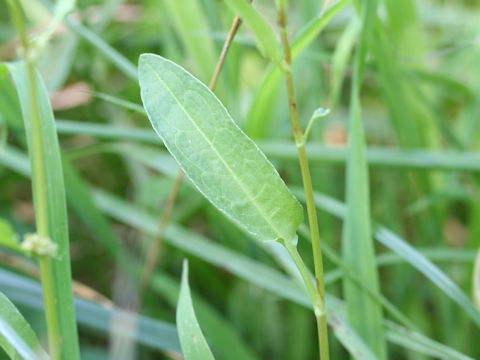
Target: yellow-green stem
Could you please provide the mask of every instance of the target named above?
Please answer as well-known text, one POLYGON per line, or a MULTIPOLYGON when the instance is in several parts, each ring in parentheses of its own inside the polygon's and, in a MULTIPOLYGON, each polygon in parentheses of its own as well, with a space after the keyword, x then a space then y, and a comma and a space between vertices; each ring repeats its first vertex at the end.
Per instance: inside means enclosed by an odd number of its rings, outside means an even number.
MULTIPOLYGON (((290 113, 294 136, 297 147, 299 161, 305 194, 307 207, 308 220, 311 234, 314 264, 316 287, 316 291, 321 309, 320 308, 321 317, 316 314, 318 331, 320 354, 321 360, 329 360, 328 329, 326 320, 323 264, 317 216, 313 193, 313 188, 305 145, 305 137, 299 121, 292 70, 292 62, 291 51, 287 31, 287 19, 285 6, 285 2, 278 2, 279 18, 279 22, 284 53, 284 64, 290 113)), ((314 301, 314 309, 316 305, 314 301)))
POLYGON ((59 323, 55 306, 54 291, 53 278, 51 264, 51 259, 45 256, 37 258, 39 263, 45 308, 47 327, 50 358, 53 359, 61 359, 60 348, 61 338, 60 334, 59 323))
MULTIPOLYGON (((37 95, 37 84, 34 60, 31 54, 21 6, 18 0, 8 0, 9 9, 14 23, 21 40, 23 55, 26 63, 28 79, 30 102, 31 106, 30 110, 32 133, 32 149, 30 149, 30 155, 32 158, 32 184, 34 199, 37 234, 42 238, 49 238, 49 216, 46 179, 46 169, 44 161, 44 151, 40 112, 37 95)), ((47 325, 49 348, 51 359, 56 360, 61 358, 61 338, 58 315, 56 309, 51 261, 49 257, 41 256, 38 259, 40 267, 47 325)))

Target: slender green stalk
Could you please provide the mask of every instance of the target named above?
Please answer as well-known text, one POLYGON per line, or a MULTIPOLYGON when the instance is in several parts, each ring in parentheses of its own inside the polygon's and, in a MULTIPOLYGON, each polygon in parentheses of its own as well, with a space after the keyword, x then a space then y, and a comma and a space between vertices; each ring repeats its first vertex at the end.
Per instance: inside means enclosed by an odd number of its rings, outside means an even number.
MULTIPOLYGON (((37 86, 36 82, 35 65, 28 52, 28 48, 25 48, 27 67, 29 81, 29 89, 31 101, 31 114, 33 154, 32 185, 33 187, 37 233, 40 238, 49 238, 49 216, 46 179, 43 146, 43 142, 39 112, 40 114, 40 110, 36 94, 36 90, 37 86)), ((62 337, 59 326, 59 322, 54 293, 54 284, 51 261, 48 256, 38 256, 41 273, 41 281, 43 290, 45 310, 47 324, 49 348, 50 355, 52 359, 61 359, 61 345, 62 337)))
MULTIPOLYGON (((312 183, 305 144, 306 140, 299 120, 292 69, 292 59, 290 46, 287 33, 287 21, 285 1, 278 1, 279 22, 284 53, 285 72, 290 113, 295 141, 297 146, 299 160, 306 200, 308 218, 312 241, 314 264, 316 287, 317 285, 317 294, 320 310, 315 312, 317 322, 320 353, 321 360, 329 360, 328 330, 326 318, 323 264, 317 216, 312 183)), ((314 301, 314 309, 316 305, 316 301, 314 301)))
POLYGON ((50 258, 48 256, 38 257, 40 269, 41 279, 45 309, 48 334, 49 351, 51 359, 60 359, 61 357, 60 353, 61 335, 58 318, 55 305, 54 291, 53 276, 50 258))
MULTIPOLYGON (((7 0, 12 18, 21 40, 22 48, 22 55, 25 61, 27 70, 31 120, 32 146, 30 153, 32 160, 32 188, 34 196, 34 200, 37 235, 38 239, 46 240, 48 245, 50 241, 48 193, 44 147, 40 114, 41 111, 37 94, 37 79, 36 75, 34 50, 29 41, 19 0, 7 0)), ((60 321, 56 303, 54 277, 50 255, 35 254, 40 266, 47 326, 50 357, 55 360, 62 358, 61 352, 62 336, 60 328, 60 321)), ((72 349, 72 358, 76 358, 73 353, 76 349, 72 349)))

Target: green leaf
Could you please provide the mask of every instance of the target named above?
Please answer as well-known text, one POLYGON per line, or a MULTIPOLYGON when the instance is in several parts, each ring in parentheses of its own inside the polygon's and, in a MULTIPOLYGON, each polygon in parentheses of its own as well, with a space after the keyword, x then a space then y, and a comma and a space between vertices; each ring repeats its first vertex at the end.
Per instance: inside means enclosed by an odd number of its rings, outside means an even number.
POLYGON ((24 359, 48 359, 48 356, 42 348, 34 332, 28 323, 17 309, 4 294, 0 291, 0 345, 9 357, 13 359, 21 358, 24 359))
MULTIPOLYGON (((343 227, 342 253, 345 265, 355 272, 363 283, 375 292, 379 292, 379 282, 375 259, 375 251, 371 229, 369 184, 368 167, 367 169, 365 138, 362 119, 360 96, 361 83, 366 60, 367 49, 366 45, 371 36, 371 30, 376 19, 376 10, 377 4, 375 0, 363 2, 362 23, 362 35, 355 55, 354 74, 351 89, 350 116, 349 125, 350 141, 348 151, 346 175, 346 215, 343 227)), ((387 359, 387 354, 382 309, 379 303, 375 300, 358 284, 349 279, 345 279, 343 283, 345 298, 347 302, 348 316, 350 322, 372 349, 379 359, 387 359)))
POLYGON ((153 127, 171 153, 200 192, 214 205, 241 227, 261 241, 269 241, 281 239, 295 243, 297 239, 296 230, 303 217, 302 208, 285 185, 273 166, 253 142, 237 126, 221 103, 208 88, 179 66, 159 56, 144 53, 140 58, 139 73, 142 99, 153 127))
POLYGON ((186 360, 203 360, 214 359, 213 355, 204 337, 197 320, 194 311, 188 281, 188 263, 185 259, 183 266, 182 278, 179 299, 177 307, 176 316, 177 325, 181 346, 186 360))
MULTIPOLYGON (((70 359, 75 359, 79 356, 78 339, 73 301, 69 245, 65 192, 60 152, 53 114, 45 86, 40 76, 35 73, 37 87, 35 92, 40 112, 40 129, 43 139, 43 163, 45 167, 45 179, 48 214, 48 236, 58 245, 58 256, 50 260, 53 280, 53 296, 57 305, 56 309, 58 316, 58 327, 62 335, 61 350, 62 354, 69 354, 70 359)), ((27 137, 29 151, 32 151, 31 106, 31 98, 29 88, 28 71, 24 62, 12 63, 7 65, 15 84, 22 111, 27 137)))
POLYGON ((261 14, 246 0, 225 0, 227 4, 235 14, 239 16, 249 29, 251 29, 255 36, 256 42, 259 49, 263 55, 268 55, 281 69, 283 65, 283 53, 278 40, 272 28, 261 14))

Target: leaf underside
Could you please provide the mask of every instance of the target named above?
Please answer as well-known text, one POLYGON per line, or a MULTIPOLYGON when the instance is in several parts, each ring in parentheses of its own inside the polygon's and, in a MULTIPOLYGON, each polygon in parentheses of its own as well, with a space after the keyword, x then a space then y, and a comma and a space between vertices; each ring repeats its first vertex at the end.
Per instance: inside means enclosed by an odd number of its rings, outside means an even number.
POLYGON ((249 232, 260 241, 269 241, 281 239, 297 243, 296 229, 303 219, 302 207, 290 192, 273 166, 255 144, 240 130, 221 103, 207 87, 178 65, 157 55, 144 54, 140 57, 139 74, 142 100, 153 127, 167 148, 180 165, 192 182, 207 199, 242 228, 249 232))

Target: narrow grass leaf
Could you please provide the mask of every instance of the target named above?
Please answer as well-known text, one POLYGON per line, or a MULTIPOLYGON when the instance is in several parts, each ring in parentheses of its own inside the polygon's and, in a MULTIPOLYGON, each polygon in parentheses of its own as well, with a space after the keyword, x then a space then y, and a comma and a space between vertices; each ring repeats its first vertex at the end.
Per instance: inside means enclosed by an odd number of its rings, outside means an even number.
POLYGON ((473 304, 471 299, 440 269, 419 252, 415 250, 412 246, 385 227, 378 225, 374 227, 375 231, 375 235, 380 242, 407 260, 413 266, 418 270, 423 273, 442 290, 442 292, 460 305, 479 328, 480 326, 480 312, 473 304))
POLYGON ((303 217, 302 208, 285 185, 273 166, 253 142, 240 130, 221 103, 207 87, 179 66, 159 56, 144 53, 140 58, 139 73, 142 99, 153 127, 171 153, 200 192, 214 205, 241 227, 261 241, 269 241, 281 239, 295 243, 297 239, 296 230, 303 217))
MULTIPOLYGON (((45 177, 48 213, 49 213, 48 236, 58 245, 58 252, 56 257, 51 259, 53 282, 53 296, 57 304, 58 326, 62 335, 61 352, 69 355, 71 359, 76 359, 79 353, 78 349, 78 338, 75 317, 75 311, 73 302, 69 247, 65 193, 63 175, 60 152, 53 114, 46 89, 39 74, 35 74, 37 87, 36 91, 40 112, 39 116, 44 149, 43 148, 45 171, 45 177)), ((30 152, 32 147, 31 111, 29 85, 26 66, 24 63, 10 63, 8 68, 14 80, 21 106, 30 152)))
POLYGON ((37 360, 48 359, 48 356, 42 348, 35 334, 29 324, 18 310, 2 292, 0 292, 0 345, 8 356, 12 359, 16 359, 19 358, 37 360))
MULTIPOLYGON (((78 321, 80 325, 104 334, 115 333, 127 337, 131 337, 139 343, 153 349, 162 350, 181 354, 181 350, 176 329, 174 325, 161 321, 132 313, 108 306, 101 305, 75 296, 75 305, 78 316, 78 321), (116 318, 125 319, 125 322, 134 322, 136 317, 138 324, 138 331, 133 333, 127 329, 110 327, 111 319, 116 318)), ((0 269, 0 286, 5 294, 15 303, 32 309, 43 311, 42 291, 41 286, 38 281, 26 277, 4 269, 0 269)))
POLYGON ((186 360, 213 360, 214 358, 212 353, 201 330, 194 311, 188 281, 188 263, 185 259, 183 266, 181 286, 176 315, 176 319, 180 342, 186 360))
POLYGON ((254 33, 257 45, 262 54, 269 56, 281 69, 283 65, 283 53, 276 35, 273 29, 263 16, 246 0, 225 0, 227 4, 235 14, 239 16, 245 24, 254 33))
POLYGON ((330 92, 330 106, 335 109, 339 101, 339 100, 348 62, 351 56, 352 50, 361 28, 361 22, 355 17, 347 26, 339 40, 333 54, 332 59, 331 91, 330 92))
MULTIPOLYGON (((355 66, 351 90, 349 127, 350 141, 348 151, 346 175, 346 199, 347 205, 345 222, 343 226, 342 251, 344 263, 359 277, 366 286, 375 292, 379 292, 379 283, 375 259, 375 250, 371 230, 368 168, 365 153, 365 138, 362 119, 360 99, 360 89, 366 58, 366 45, 371 35, 372 27, 376 19, 376 1, 363 2, 362 25, 362 35, 355 56, 355 66)), ((383 317, 381 305, 369 295, 361 286, 349 279, 344 279, 343 287, 348 310, 348 318, 366 342, 380 359, 387 359, 387 354, 385 336, 383 326, 383 317)))
MULTIPOLYGON (((258 357, 246 343, 230 321, 220 314, 218 310, 211 305, 197 294, 192 293, 192 300, 195 304, 195 312, 199 322, 202 326, 203 331, 216 355, 224 359, 228 359, 232 353, 235 354, 235 358, 241 360, 250 360, 259 359, 258 357)), ((165 300, 170 306, 175 307, 178 301, 180 287, 177 280, 165 273, 157 272, 152 278, 151 287, 152 291, 165 300)))
POLYGON ((410 331, 387 320, 386 329, 386 335, 388 340, 392 343, 399 345, 403 347, 431 357, 436 359, 449 360, 473 360, 473 358, 457 351, 454 349, 431 339, 417 332, 410 331))
MULTIPOLYGON (((421 171, 435 170, 442 171, 457 171, 480 172, 480 152, 468 151, 463 152, 446 150, 410 149, 400 149, 389 147, 368 146, 366 150, 366 156, 369 166, 399 169, 413 169, 421 171)), ((132 127, 116 126, 98 123, 90 123, 68 120, 56 120, 58 134, 71 135, 90 135, 100 139, 134 141, 141 143, 156 144, 161 142, 157 135, 153 134, 150 130, 132 127)), ((309 161, 330 164, 345 164, 347 157, 348 150, 328 147, 321 143, 312 142, 307 145, 309 161)), ((256 142, 262 151, 270 158, 293 161, 298 161, 297 149, 293 142, 278 140, 262 140, 256 142)))

